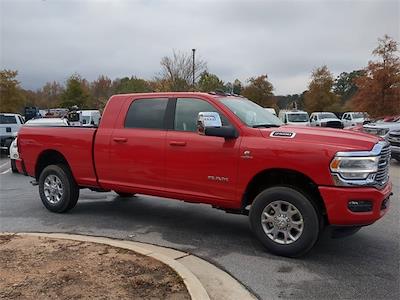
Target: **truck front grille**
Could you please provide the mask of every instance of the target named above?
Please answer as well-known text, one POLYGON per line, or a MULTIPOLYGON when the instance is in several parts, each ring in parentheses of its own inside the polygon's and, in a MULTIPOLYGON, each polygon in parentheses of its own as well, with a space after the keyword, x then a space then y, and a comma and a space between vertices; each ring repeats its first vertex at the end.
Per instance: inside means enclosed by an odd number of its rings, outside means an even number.
POLYGON ((386 144, 382 149, 380 155, 378 170, 375 177, 375 181, 377 185, 382 186, 386 184, 388 180, 389 176, 390 155, 390 149, 389 144, 386 144))

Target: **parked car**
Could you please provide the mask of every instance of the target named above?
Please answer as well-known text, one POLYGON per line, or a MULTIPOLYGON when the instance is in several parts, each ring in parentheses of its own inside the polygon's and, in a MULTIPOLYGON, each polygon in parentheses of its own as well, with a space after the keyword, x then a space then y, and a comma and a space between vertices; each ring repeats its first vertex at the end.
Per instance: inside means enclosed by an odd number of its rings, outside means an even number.
POLYGON ((279 117, 281 121, 285 124, 301 126, 310 126, 309 116, 307 112, 299 110, 281 110, 279 113, 279 117))
MULTIPOLYGON (((24 125, 25 126, 68 126, 69 124, 67 119, 55 118, 40 118, 38 119, 31 119, 27 121, 24 125)), ((21 161, 20 163, 18 148, 18 138, 16 135, 16 137, 11 144, 9 148, 9 155, 10 159, 11 169, 13 173, 18 173, 22 172, 21 161)))
POLYGON ((369 117, 367 113, 363 112, 347 112, 343 114, 342 119, 341 118, 344 127, 347 128, 345 127, 355 126, 359 124, 363 124, 369 121, 369 117))
POLYGON ((265 110, 269 112, 275 116, 277 116, 276 112, 274 108, 264 108, 265 110))
POLYGON ((398 121, 390 122, 382 122, 384 121, 378 122, 365 124, 363 127, 363 132, 379 136, 387 140, 390 132, 396 130, 400 130, 400 120, 396 120, 398 121))
POLYGON ((19 130, 24 123, 24 121, 21 115, 20 114, 8 113, 0 113, 0 147, 1 151, 6 150, 8 153, 10 145, 15 138, 16 137, 19 130))
POLYGON ((72 209, 78 201, 80 189, 87 188, 97 191, 114 191, 123 198, 137 193, 177 199, 189 202, 209 204, 227 212, 248 215, 251 227, 255 235, 270 252, 284 256, 297 257, 309 251, 317 241, 325 225, 332 225, 338 231, 349 234, 356 232, 360 227, 372 224, 387 212, 389 198, 392 193, 392 185, 388 177, 389 169, 390 149, 388 143, 375 136, 329 128, 286 126, 277 118, 255 103, 244 98, 218 94, 173 92, 116 95, 111 97, 106 106, 99 127, 42 127, 24 126, 19 133, 18 142, 24 173, 35 178, 34 184, 39 185, 39 195, 45 207, 52 212, 62 213, 72 209))
POLYGON ((324 127, 339 128, 343 129, 343 124, 334 113, 330 112, 313 112, 310 117, 310 124, 311 126, 324 127))
POLYGON ((392 130, 389 134, 388 139, 389 144, 390 142, 391 150, 391 156, 399 162, 400 162, 400 130, 392 130))

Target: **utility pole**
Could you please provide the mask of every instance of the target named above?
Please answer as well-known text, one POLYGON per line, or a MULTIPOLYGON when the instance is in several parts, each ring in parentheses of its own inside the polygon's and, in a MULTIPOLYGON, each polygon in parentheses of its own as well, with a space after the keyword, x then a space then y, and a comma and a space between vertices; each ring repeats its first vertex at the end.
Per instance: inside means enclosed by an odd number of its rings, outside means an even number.
POLYGON ((192 53, 193 57, 192 55, 193 60, 192 65, 192 85, 194 91, 195 85, 195 53, 196 49, 192 49, 192 53))

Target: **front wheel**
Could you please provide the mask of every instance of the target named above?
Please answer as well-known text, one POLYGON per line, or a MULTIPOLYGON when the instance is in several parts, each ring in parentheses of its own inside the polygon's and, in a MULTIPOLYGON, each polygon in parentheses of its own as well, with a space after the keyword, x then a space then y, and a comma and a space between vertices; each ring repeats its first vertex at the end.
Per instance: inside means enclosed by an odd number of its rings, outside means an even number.
POLYGON ((289 187, 280 186, 269 188, 260 193, 255 199, 250 210, 250 221, 251 227, 254 233, 264 246, 271 252, 278 255, 290 257, 298 257, 303 255, 309 251, 314 245, 318 238, 320 230, 320 219, 316 208, 308 198, 298 191, 289 187))
POLYGON ((52 212, 63 213, 73 208, 77 203, 79 196, 79 189, 68 167, 64 165, 48 165, 41 173, 39 179, 39 193, 42 201, 45 207, 52 212))

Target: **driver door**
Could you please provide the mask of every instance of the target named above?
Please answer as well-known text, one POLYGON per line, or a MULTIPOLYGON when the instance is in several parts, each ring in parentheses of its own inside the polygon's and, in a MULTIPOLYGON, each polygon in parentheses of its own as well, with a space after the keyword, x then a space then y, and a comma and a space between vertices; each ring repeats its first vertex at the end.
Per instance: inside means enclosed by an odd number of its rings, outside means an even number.
MULTIPOLYGON (((216 108, 210 103, 203 99, 189 98, 176 98, 173 130, 167 131, 165 150, 166 148, 166 166, 165 173, 167 191, 180 195, 190 196, 193 201, 204 201, 211 200, 234 201, 236 194, 236 188, 238 172, 238 167, 239 149, 241 138, 229 139, 218 137, 201 135, 197 133, 197 120, 199 112, 218 112, 216 108)), ((228 125, 228 120, 220 113, 223 125, 228 125)))

